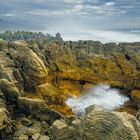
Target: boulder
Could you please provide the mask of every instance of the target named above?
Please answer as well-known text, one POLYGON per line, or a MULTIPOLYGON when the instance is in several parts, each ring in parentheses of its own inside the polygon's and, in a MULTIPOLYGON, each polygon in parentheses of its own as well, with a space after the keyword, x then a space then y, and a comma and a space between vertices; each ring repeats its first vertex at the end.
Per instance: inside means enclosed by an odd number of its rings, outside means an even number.
POLYGON ((87 114, 86 114, 83 116, 74 120, 73 120, 71 125, 67 125, 65 121, 63 120, 59 120, 55 121, 50 129, 50 138, 53 140, 61 140, 65 139, 72 140, 76 139, 77 140, 102 140, 127 140, 131 139, 132 140, 139 140, 140 138, 140 122, 133 116, 125 112, 122 113, 118 112, 112 112, 104 110, 100 108, 94 106, 87 109, 87 114))

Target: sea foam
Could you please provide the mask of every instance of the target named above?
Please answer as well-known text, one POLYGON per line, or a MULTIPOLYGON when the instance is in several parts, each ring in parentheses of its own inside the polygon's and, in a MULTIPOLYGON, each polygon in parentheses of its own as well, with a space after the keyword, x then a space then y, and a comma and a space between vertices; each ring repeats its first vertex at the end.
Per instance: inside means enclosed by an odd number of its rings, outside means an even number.
POLYGON ((129 98, 121 94, 119 90, 114 88, 111 88, 110 85, 101 84, 96 86, 83 95, 79 97, 73 98, 75 97, 71 97, 66 100, 66 104, 70 107, 72 108, 73 112, 75 112, 77 114, 81 114, 85 113, 85 108, 91 105, 97 105, 103 107, 105 109, 110 110, 114 110, 121 107, 122 106, 129 100, 129 98))

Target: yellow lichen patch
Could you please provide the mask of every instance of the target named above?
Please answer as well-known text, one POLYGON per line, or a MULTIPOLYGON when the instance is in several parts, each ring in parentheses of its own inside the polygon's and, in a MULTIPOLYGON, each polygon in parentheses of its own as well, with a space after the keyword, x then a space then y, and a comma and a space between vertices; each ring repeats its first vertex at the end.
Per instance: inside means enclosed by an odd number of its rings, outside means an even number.
POLYGON ((132 92, 132 96, 138 99, 140 99, 140 90, 133 90, 132 92))
POLYGON ((43 96, 45 94, 47 94, 49 96, 56 96, 57 95, 57 91, 55 87, 52 85, 48 83, 44 83, 46 84, 39 85, 37 88, 39 93, 43 96))
POLYGON ((78 81, 76 82, 77 81, 73 81, 61 80, 63 81, 59 81, 58 85, 60 92, 66 96, 74 96, 72 95, 77 96, 79 96, 81 92, 80 87, 81 89, 81 87, 78 81))
POLYGON ((50 105, 49 108, 57 111, 61 113, 66 116, 70 116, 74 115, 74 114, 71 108, 66 105, 67 104, 64 104, 60 105, 50 105))

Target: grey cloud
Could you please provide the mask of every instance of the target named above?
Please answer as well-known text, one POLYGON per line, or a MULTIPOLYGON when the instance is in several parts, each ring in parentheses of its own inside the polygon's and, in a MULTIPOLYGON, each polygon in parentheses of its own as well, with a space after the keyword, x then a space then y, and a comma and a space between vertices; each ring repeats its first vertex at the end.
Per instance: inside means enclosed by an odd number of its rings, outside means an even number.
POLYGON ((7 0, 1 2, 0 9, 0 26, 1 30, 11 29, 15 30, 16 29, 22 29, 38 31, 40 30, 46 32, 50 32, 52 33, 60 31, 64 34, 71 34, 71 29, 77 34, 84 30, 85 34, 91 30, 93 31, 98 30, 104 30, 102 31, 108 30, 113 32, 115 31, 122 32, 126 31, 128 33, 134 30, 139 30, 140 26, 139 24, 140 22, 139 12, 140 12, 140 0, 21 0, 23 1, 17 0, 7 0))

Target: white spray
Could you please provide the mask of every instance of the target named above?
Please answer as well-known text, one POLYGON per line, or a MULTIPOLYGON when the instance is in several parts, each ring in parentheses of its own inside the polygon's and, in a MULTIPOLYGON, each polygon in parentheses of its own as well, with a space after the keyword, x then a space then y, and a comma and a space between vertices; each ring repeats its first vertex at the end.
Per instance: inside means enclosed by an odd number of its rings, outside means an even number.
POLYGON ((121 107, 122 106, 129 100, 129 98, 123 95, 121 95, 118 89, 111 88, 109 85, 105 85, 102 84, 98 85, 93 88, 88 92, 82 96, 76 98, 72 97, 68 99, 67 98, 66 104, 70 107, 72 108, 73 112, 75 112, 77 114, 81 114, 85 113, 85 108, 91 105, 97 105, 103 107, 105 109, 110 110, 114 110, 121 107))

